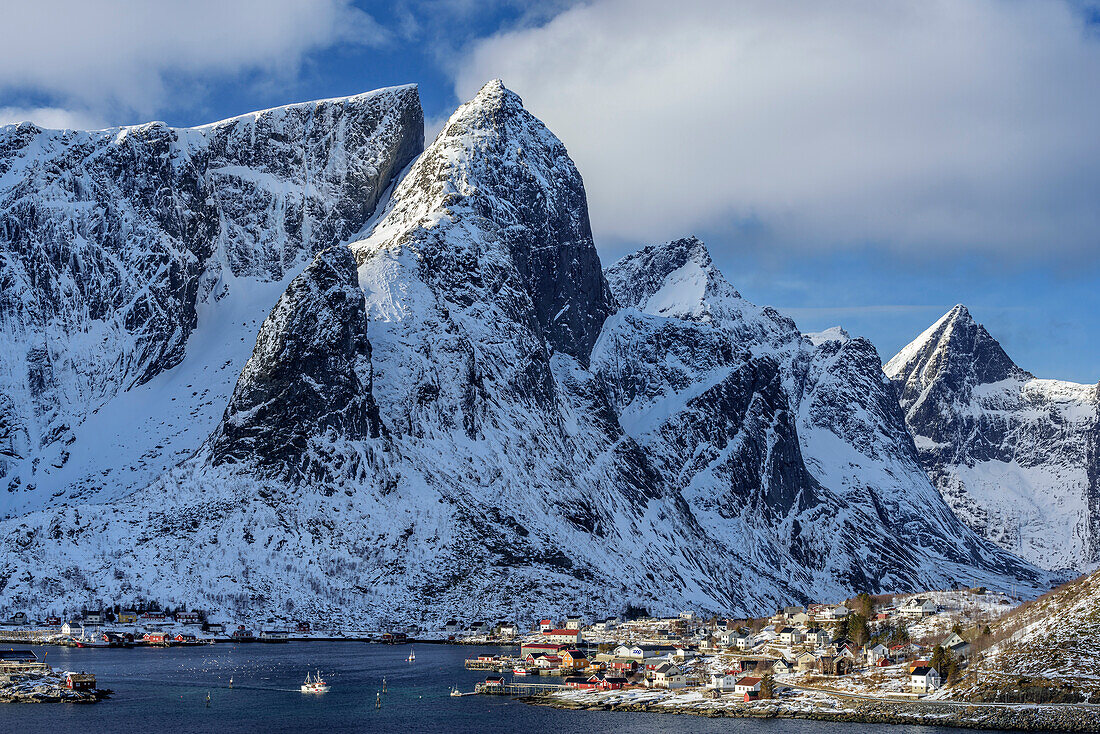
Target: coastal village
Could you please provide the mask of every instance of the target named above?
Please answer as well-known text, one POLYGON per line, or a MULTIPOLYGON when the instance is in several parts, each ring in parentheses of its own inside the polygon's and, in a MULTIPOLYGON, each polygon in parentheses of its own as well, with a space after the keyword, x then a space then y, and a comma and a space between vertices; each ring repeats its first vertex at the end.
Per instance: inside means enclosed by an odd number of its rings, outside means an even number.
MULTIPOLYGON (((470 646, 463 666, 478 677, 472 691, 452 687, 450 696, 501 695, 556 708, 662 712, 741 717, 791 717, 815 719, 1035 729, 1055 728, 1091 731, 1091 696, 1051 700, 1085 706, 1052 707, 974 700, 982 666, 997 656, 997 645, 1020 628, 1004 621, 1030 606, 999 592, 973 588, 899 595, 861 596, 838 602, 785 607, 761 618, 727 618, 687 611, 658 617, 628 604, 620 616, 590 619, 578 614, 525 621, 451 619, 434 627, 381 630, 335 629, 310 620, 270 620, 262 624, 214 622, 198 610, 120 607, 35 620, 20 612, 0 621, 0 642, 81 647, 167 647, 229 643, 283 643, 293 640, 356 640, 395 645, 432 643, 470 646)), ((0 656, 0 701, 95 701, 109 693, 97 689, 95 675, 84 671, 53 670, 37 652, 13 648, 0 656)), ((1031 633, 1041 621, 1027 623, 1031 633)), ((469 671, 460 677, 470 686, 469 671)), ((406 661, 415 665, 412 650, 406 661)))
POLYGON ((556 678, 561 693, 587 693, 618 700, 624 691, 649 691, 746 702, 772 698, 785 690, 826 691, 907 699, 940 698, 962 676, 971 657, 979 651, 987 623, 1013 606, 1008 597, 977 589, 893 598, 858 597, 845 603, 787 607, 764 619, 703 619, 689 610, 670 618, 612 618, 588 621, 573 615, 564 620, 542 619, 535 628, 518 635, 512 623, 502 622, 489 631, 466 629, 465 639, 483 641, 519 637, 516 655, 483 655, 467 660, 465 667, 490 671, 478 691, 518 689, 534 676, 556 678))

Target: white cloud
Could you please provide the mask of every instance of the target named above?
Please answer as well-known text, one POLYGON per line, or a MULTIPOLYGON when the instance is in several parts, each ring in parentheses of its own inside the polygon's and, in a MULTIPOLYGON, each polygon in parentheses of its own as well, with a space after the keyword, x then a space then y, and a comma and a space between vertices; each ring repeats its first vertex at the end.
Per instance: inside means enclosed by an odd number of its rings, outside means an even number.
POLYGON ((150 2, 146 0, 53 0, 49 2, 6 3, 0 25, 0 91, 29 92, 62 101, 63 106, 103 110, 120 109, 141 114, 151 113, 174 92, 174 82, 188 82, 216 77, 228 77, 252 71, 293 73, 307 53, 339 43, 379 43, 385 33, 368 15, 350 6, 349 0, 190 0, 186 2, 150 2))
POLYGON ((0 107, 0 126, 28 121, 44 128, 73 129, 80 130, 100 129, 108 125, 100 116, 85 112, 55 107, 0 107))
POLYGON ((840 0, 836 2, 749 0, 669 3, 665 0, 597 0, 566 11, 544 25, 500 34, 473 44, 456 73, 456 93, 467 99, 487 79, 500 76, 564 141, 585 177, 595 230, 607 241, 655 241, 702 229, 734 231, 747 222, 770 243, 786 249, 868 246, 932 254, 961 247, 980 252, 1096 257, 1100 239, 1100 42, 1071 4, 1041 0, 840 0))

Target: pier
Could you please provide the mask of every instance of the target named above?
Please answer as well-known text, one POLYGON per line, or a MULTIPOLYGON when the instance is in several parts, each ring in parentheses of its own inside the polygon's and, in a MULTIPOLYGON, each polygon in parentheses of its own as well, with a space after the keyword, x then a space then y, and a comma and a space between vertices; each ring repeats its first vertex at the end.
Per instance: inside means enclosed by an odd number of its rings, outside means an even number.
POLYGON ((484 683, 475 684, 475 693, 486 695, 499 695, 522 696, 536 695, 552 693, 566 689, 566 686, 559 684, 529 683, 509 683, 489 685, 484 683))
POLYGON ((58 630, 10 630, 0 629, 0 642, 10 643, 31 644, 49 644, 59 639, 64 635, 58 630))

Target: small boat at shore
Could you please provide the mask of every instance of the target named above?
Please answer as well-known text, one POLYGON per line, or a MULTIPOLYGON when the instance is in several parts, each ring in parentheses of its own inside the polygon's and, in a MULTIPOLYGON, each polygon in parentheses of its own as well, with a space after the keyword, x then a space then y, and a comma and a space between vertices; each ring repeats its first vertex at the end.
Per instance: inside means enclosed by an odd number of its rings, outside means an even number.
POLYGON ((302 693, 324 693, 329 690, 329 686, 321 677, 318 671, 312 678, 308 672, 305 680, 300 689, 302 693))

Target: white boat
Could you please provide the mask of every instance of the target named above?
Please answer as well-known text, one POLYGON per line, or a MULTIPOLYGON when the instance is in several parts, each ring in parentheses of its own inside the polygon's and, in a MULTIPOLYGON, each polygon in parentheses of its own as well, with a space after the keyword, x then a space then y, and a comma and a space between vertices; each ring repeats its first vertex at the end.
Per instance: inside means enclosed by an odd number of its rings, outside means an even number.
POLYGON ((312 679, 308 671, 305 681, 301 686, 301 692, 306 693, 323 693, 328 691, 329 687, 326 682, 322 679, 318 671, 312 679))
POLYGON ((415 661, 415 652, 412 650, 410 650, 410 654, 407 658, 407 662, 411 663, 415 661))

